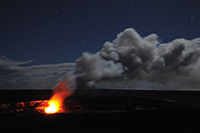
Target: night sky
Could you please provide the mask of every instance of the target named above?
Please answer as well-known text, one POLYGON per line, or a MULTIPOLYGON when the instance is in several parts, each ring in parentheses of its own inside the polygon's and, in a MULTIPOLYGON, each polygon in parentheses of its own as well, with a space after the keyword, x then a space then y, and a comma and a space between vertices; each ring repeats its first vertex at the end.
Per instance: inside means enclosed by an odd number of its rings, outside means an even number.
POLYGON ((0 55, 2 58, 6 58, 18 61, 23 61, 32 60, 32 65, 47 64, 52 64, 69 62, 73 62, 82 55, 82 52, 87 51, 91 53, 94 53, 100 50, 104 42, 114 40, 117 34, 128 28, 134 28, 142 37, 155 32, 159 37, 161 42, 168 42, 178 38, 182 38, 191 39, 199 37, 200 29, 200 2, 197 0, 119 0, 105 0, 97 1, 92 0, 90 1, 86 0, 82 1, 74 0, 26 0, 0 0, 0 55))

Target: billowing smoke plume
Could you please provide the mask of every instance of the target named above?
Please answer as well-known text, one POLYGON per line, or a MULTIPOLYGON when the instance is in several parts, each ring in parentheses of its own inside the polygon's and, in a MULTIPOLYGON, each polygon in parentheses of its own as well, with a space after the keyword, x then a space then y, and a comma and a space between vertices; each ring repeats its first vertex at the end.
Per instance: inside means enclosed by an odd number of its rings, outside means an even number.
POLYGON ((83 53, 83 56, 76 61, 76 66, 74 74, 76 78, 77 87, 82 88, 94 86, 96 83, 107 80, 113 79, 128 80, 128 79, 140 81, 150 82, 163 85, 172 84, 186 86, 193 89, 199 88, 200 70, 199 72, 200 64, 200 37, 192 40, 181 39, 177 39, 169 43, 160 44, 158 40, 158 36, 155 34, 151 34, 146 37, 142 37, 133 29, 129 28, 118 34, 116 39, 112 42, 106 42, 103 46, 101 50, 95 54, 83 53))

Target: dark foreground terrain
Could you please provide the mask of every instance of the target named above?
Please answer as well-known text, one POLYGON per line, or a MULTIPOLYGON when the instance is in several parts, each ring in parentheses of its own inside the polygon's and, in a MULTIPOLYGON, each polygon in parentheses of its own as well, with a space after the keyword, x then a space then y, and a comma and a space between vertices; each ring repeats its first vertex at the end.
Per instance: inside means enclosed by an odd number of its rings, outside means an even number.
MULTIPOLYGON (((23 131, 28 132, 34 132, 38 131, 47 132, 78 132, 89 131, 96 132, 109 131, 138 132, 146 131, 150 132, 157 131, 161 132, 170 131, 197 131, 200 127, 200 92, 196 91, 160 91, 128 90, 124 91, 120 90, 80 90, 75 92, 73 96, 69 97, 65 100, 65 105, 69 112, 67 113, 53 114, 49 115, 41 113, 36 113, 32 111, 7 113, 0 113, 0 129, 6 131, 19 132, 23 131)), ((51 94, 51 90, 45 90, 41 91, 37 90, 26 91, 21 90, 17 91, 1 91, 0 96, 0 103, 12 103, 39 100, 46 100, 50 98, 51 94)))

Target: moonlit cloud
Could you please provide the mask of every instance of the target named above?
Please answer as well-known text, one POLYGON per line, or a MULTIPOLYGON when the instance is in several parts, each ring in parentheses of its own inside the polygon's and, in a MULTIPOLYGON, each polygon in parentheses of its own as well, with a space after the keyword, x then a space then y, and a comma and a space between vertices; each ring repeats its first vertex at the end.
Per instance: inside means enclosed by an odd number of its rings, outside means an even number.
POLYGON ((74 69, 74 63, 66 63, 47 65, 37 65, 25 67, 20 65, 26 64, 32 61, 23 62, 15 61, 5 58, 0 58, 0 63, 1 61, 0 68, 0 89, 52 89, 59 81, 59 79, 69 71, 73 71, 74 69))
POLYGON ((6 58, 0 58, 0 89, 52 89, 60 81, 66 80, 71 83, 72 88, 77 88, 79 89, 91 87, 96 88, 114 88, 149 89, 200 89, 200 70, 199 72, 200 64, 200 38, 196 38, 192 40, 188 40, 183 38, 174 40, 167 43, 160 43, 157 35, 153 33, 145 37, 141 37, 133 28, 129 28, 118 34, 116 39, 111 42, 105 42, 100 51, 94 54, 84 52, 82 57, 78 58, 75 63, 65 63, 48 65, 22 66, 32 61, 21 62, 10 60, 6 58))

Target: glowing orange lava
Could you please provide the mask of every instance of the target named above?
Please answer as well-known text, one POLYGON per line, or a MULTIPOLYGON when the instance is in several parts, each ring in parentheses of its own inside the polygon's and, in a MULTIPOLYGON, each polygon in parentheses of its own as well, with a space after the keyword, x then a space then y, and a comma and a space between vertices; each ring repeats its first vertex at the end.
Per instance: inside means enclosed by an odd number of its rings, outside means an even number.
POLYGON ((45 108, 45 113, 50 114, 51 114, 55 113, 59 111, 59 103, 58 102, 54 100, 51 100, 48 102, 49 106, 45 108))
POLYGON ((45 113, 50 114, 52 114, 60 112, 64 112, 63 107, 62 109, 64 99, 70 95, 72 94, 70 92, 68 86, 66 82, 61 82, 54 88, 54 92, 53 92, 54 94, 50 99, 48 102, 49 106, 45 108, 44 109, 45 113))

